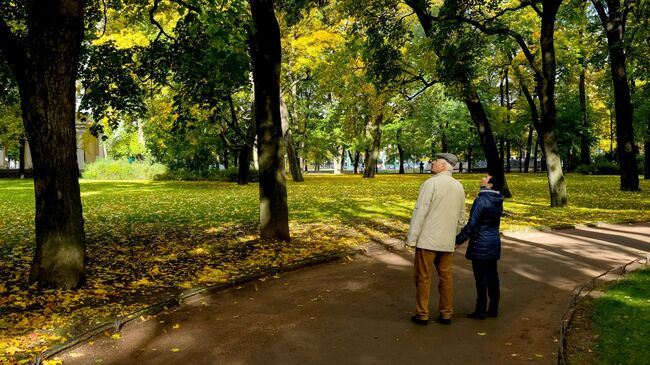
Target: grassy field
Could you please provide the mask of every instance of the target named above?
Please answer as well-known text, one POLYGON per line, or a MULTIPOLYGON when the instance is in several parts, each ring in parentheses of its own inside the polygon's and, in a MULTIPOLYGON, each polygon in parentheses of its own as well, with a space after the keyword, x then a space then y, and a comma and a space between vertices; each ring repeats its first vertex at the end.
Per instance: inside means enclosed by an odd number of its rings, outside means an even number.
POLYGON ((608 288, 606 294, 595 300, 593 316, 597 336, 597 352, 598 364, 650 364, 650 357, 648 357, 647 351, 650 341, 650 285, 650 269, 644 269, 627 275, 625 279, 608 288))
MULTIPOLYGON (((292 241, 289 245, 257 240, 258 210, 258 185, 244 186, 217 182, 81 181, 81 186, 87 242, 87 285, 79 291, 40 290, 27 285, 26 280, 33 253, 34 229, 34 195, 32 180, 0 180, 0 300, 0 359, 24 359, 47 347, 62 341, 99 322, 116 315, 127 313, 192 287, 227 282, 261 269, 272 270, 309 257, 343 251, 370 241, 391 237, 404 239, 419 186, 429 175, 380 175, 374 179, 363 179, 358 175, 309 175, 303 183, 287 182, 292 241)), ((549 208, 548 188, 545 174, 512 174, 507 177, 514 197, 506 202, 502 228, 508 230, 542 227, 562 227, 581 223, 650 221, 650 181, 641 180, 642 192, 619 192, 619 177, 567 175, 569 207, 562 209, 549 208)), ((480 175, 456 175, 465 186, 468 205, 477 194, 480 175)))

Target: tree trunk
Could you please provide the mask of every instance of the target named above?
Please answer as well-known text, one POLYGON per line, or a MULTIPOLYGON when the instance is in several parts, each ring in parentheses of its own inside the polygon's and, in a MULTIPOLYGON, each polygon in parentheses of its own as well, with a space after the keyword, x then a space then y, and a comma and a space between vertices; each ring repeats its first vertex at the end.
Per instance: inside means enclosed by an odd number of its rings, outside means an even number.
POLYGON ((374 178, 377 170, 377 163, 379 155, 380 150, 381 138, 381 131, 383 119, 383 113, 381 113, 375 117, 371 125, 371 129, 372 143, 371 148, 368 152, 368 157, 365 162, 366 162, 366 167, 364 171, 364 178, 374 178))
POLYGON ((248 184, 250 171, 250 162, 252 154, 252 148, 246 145, 242 147, 239 151, 239 155, 238 159, 239 163, 238 168, 238 176, 237 185, 244 185, 248 184))
POLYGON ((579 82, 580 106, 580 115, 582 127, 582 131, 580 141, 580 164, 584 165, 588 165, 591 163, 590 154, 590 142, 588 130, 589 127, 587 115, 586 93, 585 76, 585 67, 583 66, 579 82))
POLYGON ((338 175, 342 174, 343 166, 345 155, 345 149, 342 147, 337 147, 336 150, 337 151, 334 156, 333 161, 333 174, 338 175))
POLYGON ((83 2, 79 0, 61 0, 57 1, 33 1, 28 8, 28 36, 23 49, 17 42, 4 23, 0 21, 0 37, 4 38, 0 45, 10 63, 19 87, 25 132, 30 146, 33 164, 36 210, 35 219, 36 247, 29 280, 43 287, 68 289, 78 287, 83 284, 85 275, 85 239, 76 154, 75 107, 75 87, 81 42, 83 38, 83 2))
POLYGON ((533 134, 533 130, 534 128, 531 123, 531 125, 529 128, 529 132, 527 140, 524 167, 524 172, 527 173, 529 172, 529 167, 531 155, 532 146, 533 134))
POLYGON ((542 130, 537 132, 542 138, 544 155, 546 163, 551 207, 563 207, 567 205, 567 192, 556 137, 556 121, 557 115, 554 92, 556 75, 556 62, 554 44, 555 19, 561 0, 545 0, 543 4, 543 11, 540 36, 542 65, 542 76, 538 81, 538 92, 540 96, 541 116, 541 124, 542 130))
POLYGON ((19 139, 19 175, 21 179, 24 178, 25 174, 25 151, 26 147, 25 143, 26 143, 25 139, 22 137, 20 138, 19 139))
POLYGON ((508 187, 503 168, 503 162, 499 155, 488 118, 475 90, 469 91, 469 93, 466 89, 465 102, 478 132, 480 141, 486 158, 487 164, 488 174, 494 177, 501 178, 503 182, 503 187, 501 191, 502 195, 507 198, 513 197, 508 187))
POLYGON ((537 173, 538 171, 538 158, 539 144, 540 146, 539 139, 540 141, 539 135, 537 139, 536 138, 534 153, 534 170, 533 168, 534 173, 537 173))
POLYGON ((644 179, 650 179, 650 112, 648 115, 648 124, 647 126, 644 146, 644 179))
POLYGON ((341 147, 341 151, 340 156, 341 156, 340 163, 340 172, 344 174, 345 166, 346 149, 345 147, 341 147))
POLYGON ((634 136, 632 106, 626 70, 626 61, 624 37, 625 21, 627 10, 626 6, 622 6, 619 0, 608 0, 605 7, 600 0, 592 0, 607 35, 610 65, 614 92, 616 120, 617 153, 620 166, 620 189, 624 191, 634 191, 639 190, 639 185, 634 136))
POLYGON ((354 174, 356 174, 358 173, 358 169, 360 157, 360 151, 355 151, 354 162, 354 174))
POLYGON ((260 201, 260 231, 262 239, 271 239, 283 241, 290 241, 286 184, 284 173, 284 153, 281 142, 282 136, 282 129, 280 111, 280 79, 281 57, 280 29, 274 12, 272 0, 249 0, 254 28, 252 36, 250 37, 255 99, 255 116, 258 146, 260 201))
POLYGON ((289 169, 294 182, 303 182, 304 180, 300 167, 300 164, 293 141, 289 123, 290 117, 289 119, 288 110, 286 104, 283 98, 281 96, 280 101, 282 126, 282 130, 284 138, 284 141, 286 148, 289 165, 289 169))
POLYGON ((399 159, 399 174, 405 174, 404 165, 404 151, 401 144, 401 129, 397 129, 397 144, 399 159))

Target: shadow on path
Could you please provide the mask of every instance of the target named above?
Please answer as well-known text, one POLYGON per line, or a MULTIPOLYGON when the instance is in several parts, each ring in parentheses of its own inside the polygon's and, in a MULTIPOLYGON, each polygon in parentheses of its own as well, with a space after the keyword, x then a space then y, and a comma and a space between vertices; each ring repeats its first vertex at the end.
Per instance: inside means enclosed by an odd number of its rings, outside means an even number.
MULTIPOLYGON (((437 325, 417 326, 408 321, 414 307, 414 289, 412 275, 413 252, 379 241, 380 248, 351 258, 283 274, 280 278, 252 282, 240 287, 192 297, 178 309, 144 321, 136 321, 126 325, 119 340, 103 337, 69 350, 61 355, 65 365, 94 363, 101 359, 102 364, 414 364, 430 363, 465 364, 518 364, 524 361, 545 364, 557 364, 557 339, 562 313, 574 288, 595 275, 650 252, 650 240, 639 239, 650 234, 650 225, 637 225, 631 233, 623 226, 611 226, 607 229, 581 229, 550 232, 523 232, 507 233, 504 238, 502 259, 499 263, 502 289, 502 303, 499 318, 477 321, 464 317, 473 309, 475 297, 470 263, 463 257, 464 247, 455 254, 454 273, 454 313, 452 326, 437 325)), ((438 297, 436 290, 432 290, 430 307, 435 316, 438 297)))

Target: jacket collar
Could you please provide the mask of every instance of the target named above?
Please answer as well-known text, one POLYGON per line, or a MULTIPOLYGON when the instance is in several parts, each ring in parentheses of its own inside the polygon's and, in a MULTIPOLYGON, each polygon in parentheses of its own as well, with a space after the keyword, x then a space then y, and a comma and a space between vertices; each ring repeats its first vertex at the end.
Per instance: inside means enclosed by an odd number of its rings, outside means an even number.
POLYGON ((435 176, 440 176, 445 175, 452 176, 452 172, 450 171, 444 170, 446 171, 442 171, 434 175, 435 176))

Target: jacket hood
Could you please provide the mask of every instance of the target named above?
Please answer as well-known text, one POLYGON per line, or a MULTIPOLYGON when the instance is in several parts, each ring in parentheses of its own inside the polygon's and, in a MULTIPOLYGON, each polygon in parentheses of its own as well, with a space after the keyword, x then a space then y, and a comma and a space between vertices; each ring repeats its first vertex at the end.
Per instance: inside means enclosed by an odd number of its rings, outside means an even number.
POLYGON ((495 207, 502 207, 503 205, 504 197, 500 193, 500 192, 486 188, 481 188, 480 193, 479 191, 479 196, 481 196, 488 199, 495 207))

